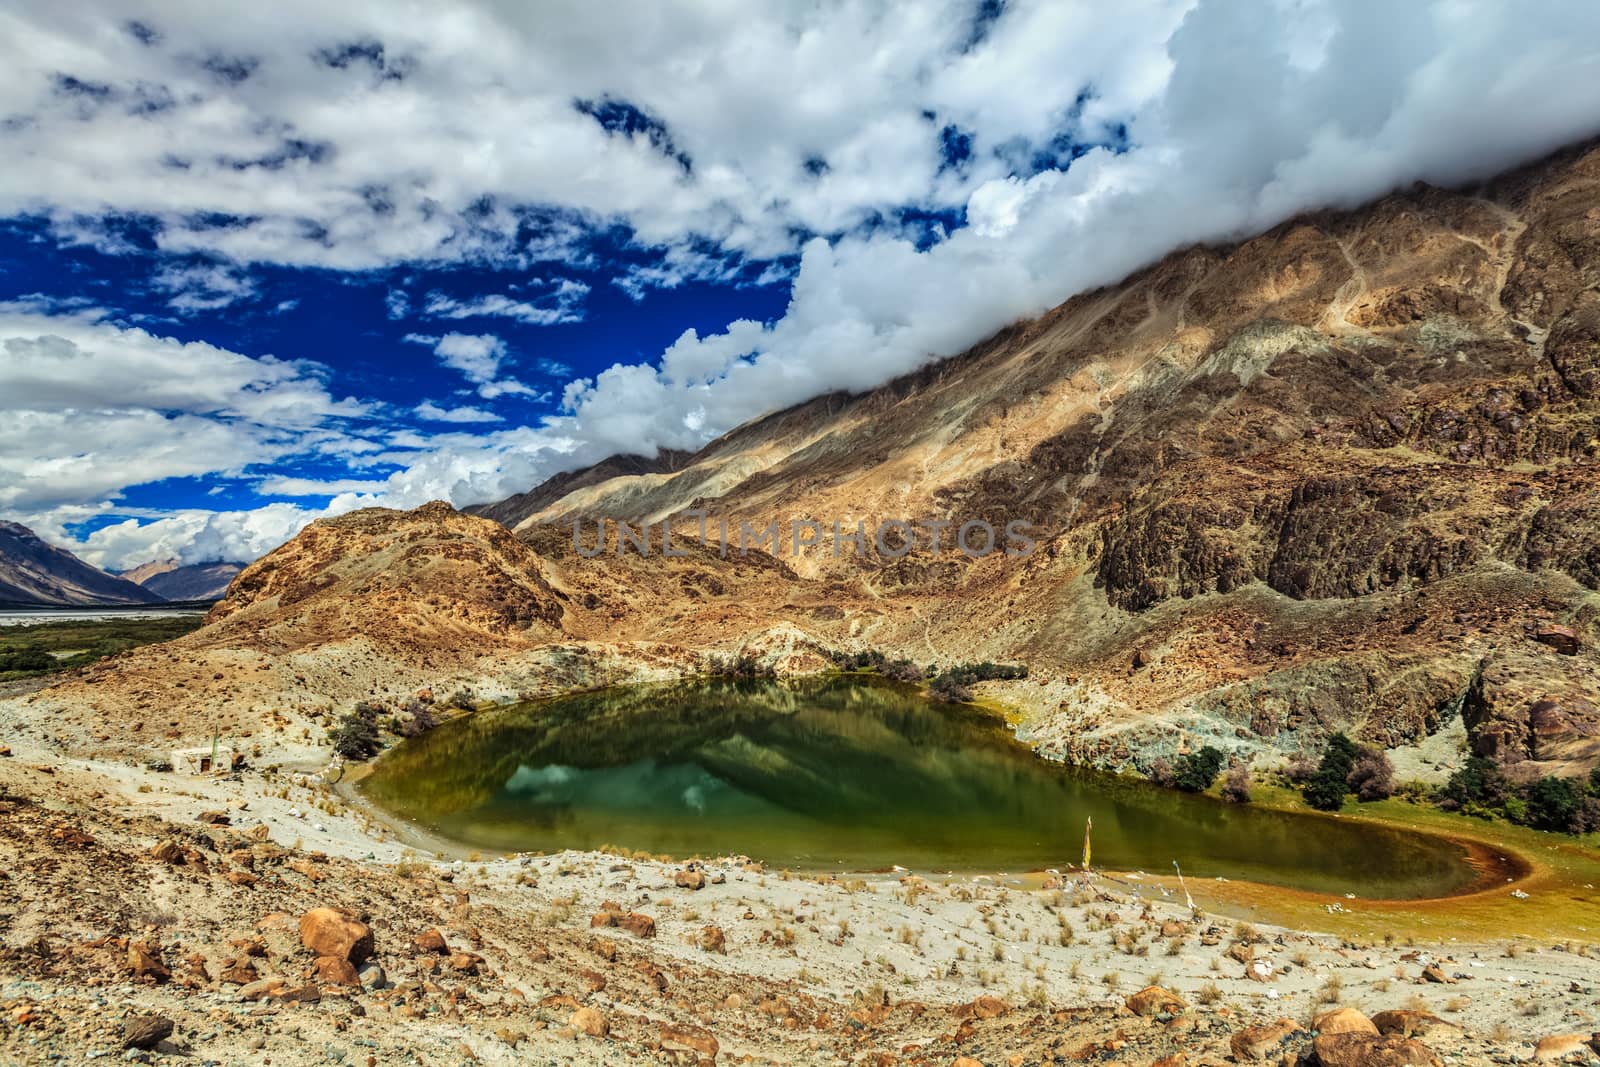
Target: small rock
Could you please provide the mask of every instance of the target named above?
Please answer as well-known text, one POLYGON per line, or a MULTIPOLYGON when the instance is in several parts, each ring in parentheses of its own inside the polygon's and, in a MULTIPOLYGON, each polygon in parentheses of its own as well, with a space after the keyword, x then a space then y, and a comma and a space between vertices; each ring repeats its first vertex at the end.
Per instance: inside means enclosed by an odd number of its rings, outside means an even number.
POLYGON ((1163 1013, 1174 1015, 1182 1012, 1187 1006, 1186 1002, 1175 994, 1161 987, 1152 985, 1126 998, 1125 1004, 1134 1014, 1144 1017, 1155 1016, 1163 1013))
POLYGON ((603 1014, 594 1008, 586 1007, 580 1007, 571 1014, 568 1024, 593 1037, 605 1037, 609 1032, 609 1023, 603 1014))
POLYGON ((128 1017, 123 1024, 123 1048, 128 1049, 152 1050, 163 1040, 172 1034, 174 1027, 173 1021, 161 1015, 141 1015, 128 1017))
POLYGON ((721 954, 726 954, 725 939, 725 934, 720 928, 714 925, 706 925, 700 932, 697 939, 698 947, 703 951, 721 954))
POLYGON ((674 886, 694 891, 703 889, 706 884, 706 876, 702 871, 690 869, 678 870, 674 875, 674 886))
POLYGON ((360 986, 360 980, 354 965, 346 959, 334 956, 319 956, 314 963, 314 973, 319 984, 349 987, 360 986))
POLYGON ((342 909, 323 907, 309 911, 300 919, 299 928, 303 945, 318 956, 330 956, 356 963, 362 962, 374 952, 374 938, 370 928, 342 909))
POLYGON ((440 931, 435 928, 431 928, 422 934, 417 936, 414 943, 419 950, 425 953, 447 955, 450 951, 446 940, 440 931))
POLYGON ((720 1045, 716 1037, 703 1028, 687 1024, 677 1025, 663 1021, 660 1025, 660 1038, 663 1046, 672 1049, 688 1049, 699 1053, 705 1057, 713 1059, 719 1054, 720 1045))
POLYGON ((1455 980, 1444 973, 1438 965, 1431 964, 1423 969, 1421 976, 1427 982, 1439 984, 1454 984, 1455 980))

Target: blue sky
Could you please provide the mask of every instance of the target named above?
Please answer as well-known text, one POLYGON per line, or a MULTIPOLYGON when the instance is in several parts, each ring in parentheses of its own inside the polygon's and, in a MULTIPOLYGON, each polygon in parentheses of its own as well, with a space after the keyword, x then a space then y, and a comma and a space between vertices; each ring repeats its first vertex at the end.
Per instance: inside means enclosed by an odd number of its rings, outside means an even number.
POLYGON ((1485 0, 1431 0, 1398 7, 1373 0, 1136 0, 1116 5, 1038 0, 938 0, 750 5, 724 0, 607 5, 468 0, 403 9, 379 0, 227 6, 188 0, 18 4, 0 16, 0 513, 104 566, 258 557, 317 517, 361 507, 492 501, 614 452, 697 447, 741 422, 825 391, 869 389, 1192 242, 1236 239, 1313 207, 1353 205, 1414 181, 1467 182, 1600 131, 1600 7, 1572 0, 1526 8, 1485 0))

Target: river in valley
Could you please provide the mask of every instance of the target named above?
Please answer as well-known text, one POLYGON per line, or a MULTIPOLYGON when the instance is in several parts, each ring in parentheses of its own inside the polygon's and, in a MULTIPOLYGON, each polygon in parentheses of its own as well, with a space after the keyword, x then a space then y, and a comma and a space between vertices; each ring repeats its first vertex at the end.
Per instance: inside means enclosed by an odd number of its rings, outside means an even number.
POLYGON ((1475 878, 1463 848, 1443 838, 1352 821, 1231 804, 1045 761, 1015 739, 1003 720, 978 709, 931 702, 909 687, 873 678, 835 676, 790 682, 710 680, 606 690, 480 713, 450 722, 383 755, 361 789, 374 804, 454 842, 497 851, 622 848, 678 857, 745 854, 774 866, 814 870, 881 870, 897 865, 922 872, 1014 872, 1067 867, 1081 857, 1086 820, 1092 818, 1094 866, 1170 874, 1175 860, 1190 877, 1226 877, 1363 897, 1416 898, 1457 891, 1475 878))

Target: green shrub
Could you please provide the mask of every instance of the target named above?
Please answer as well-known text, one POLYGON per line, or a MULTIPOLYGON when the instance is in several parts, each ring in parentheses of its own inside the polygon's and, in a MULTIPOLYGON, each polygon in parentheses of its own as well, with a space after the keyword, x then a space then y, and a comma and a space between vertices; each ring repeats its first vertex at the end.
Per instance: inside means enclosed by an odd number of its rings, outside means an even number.
POLYGON ((1582 797, 1571 780, 1552 776, 1544 776, 1533 783, 1527 788, 1525 796, 1527 824, 1537 829, 1567 832, 1572 828, 1582 797))
POLYGON ((1302 788, 1302 795, 1313 808, 1325 811, 1336 811, 1341 808, 1348 788, 1348 781, 1361 750, 1342 732, 1330 738, 1316 771, 1302 788))
POLYGON ((1508 784, 1498 763, 1491 758, 1475 756, 1468 759, 1461 769, 1456 771, 1438 793, 1436 801, 1445 810, 1464 810, 1470 806, 1493 809, 1503 806, 1509 794, 1508 784))
POLYGON ((339 724, 328 736, 336 754, 348 760, 366 760, 377 754, 381 747, 376 717, 368 710, 366 705, 358 705, 357 710, 342 717, 339 724))
POLYGON ((1197 752, 1180 755, 1174 765, 1174 784, 1181 790, 1189 792, 1202 792, 1210 787, 1226 762, 1223 752, 1208 744, 1197 752))

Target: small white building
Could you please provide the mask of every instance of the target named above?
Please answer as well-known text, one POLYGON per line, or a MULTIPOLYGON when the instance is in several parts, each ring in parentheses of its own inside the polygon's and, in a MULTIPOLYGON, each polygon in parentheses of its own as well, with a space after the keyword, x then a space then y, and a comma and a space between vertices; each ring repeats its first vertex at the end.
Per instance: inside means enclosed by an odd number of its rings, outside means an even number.
POLYGON ((203 747, 173 750, 171 754, 171 762, 175 771, 199 775, 227 773, 234 769, 235 755, 231 746, 219 744, 215 746, 208 745, 203 747))

